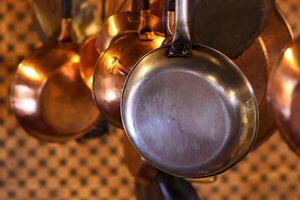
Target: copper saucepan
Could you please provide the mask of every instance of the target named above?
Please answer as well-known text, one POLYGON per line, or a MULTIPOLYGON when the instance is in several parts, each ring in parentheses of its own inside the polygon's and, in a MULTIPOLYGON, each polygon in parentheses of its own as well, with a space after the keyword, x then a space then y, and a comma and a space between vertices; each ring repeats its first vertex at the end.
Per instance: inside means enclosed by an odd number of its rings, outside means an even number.
MULTIPOLYGON (((106 38, 102 38, 98 40, 98 50, 101 51, 100 53, 96 50, 95 45, 97 36, 93 36, 86 40, 82 47, 80 52, 81 62, 82 66, 81 71, 82 76, 89 88, 92 89, 93 77, 93 75, 96 63, 99 58, 100 54, 104 53, 102 51, 109 47, 109 43, 107 43, 106 38), (108 45, 105 47, 101 48, 99 47, 101 43, 105 43, 108 45)), ((155 15, 160 16, 161 16, 161 13, 159 13, 162 9, 162 2, 164 1, 159 0, 152 2, 150 5, 151 13, 155 11, 155 15)), ((110 27, 112 30, 116 23, 112 22, 114 20, 110 20, 111 23, 107 22, 111 25, 103 25, 106 27, 110 27)), ((105 32, 108 30, 102 27, 101 32, 105 32)), ((116 20, 119 17, 115 17, 120 14, 116 14, 116 16, 112 17, 116 20)), ((133 9, 137 9, 137 5, 133 5, 133 9)), ((130 30, 121 30, 121 29, 117 31, 119 32, 126 31, 130 30)), ((131 3, 135 4, 138 2, 134 1, 131 3)), ((114 37, 114 34, 112 34, 111 37, 114 37)), ((99 35, 103 35, 105 33, 101 34, 99 35)), ((107 39, 111 41, 113 40, 109 39, 107 39)), ((132 11, 135 12, 137 11, 132 11)), ((115 33, 118 34, 120 33, 115 33)), ((103 36, 98 36, 101 37, 103 36)))
POLYGON ((131 68, 142 56, 161 45, 164 39, 161 27, 155 26, 153 28, 154 21, 161 21, 157 18, 150 14, 149 5, 144 2, 145 7, 142 7, 139 23, 141 25, 134 30, 130 26, 128 31, 123 31, 123 33, 114 38, 108 49, 103 52, 96 65, 93 84, 93 93, 95 101, 101 112, 111 123, 119 127, 123 127, 120 116, 120 103, 121 91, 126 78, 127 74, 131 68))
POLYGON ((139 60, 130 72, 126 80, 123 90, 121 106, 121 114, 124 128, 131 142, 143 157, 153 165, 165 172, 178 176, 192 178, 212 176, 227 170, 242 159, 250 150, 257 134, 258 124, 258 108, 256 98, 252 88, 247 79, 233 62, 223 54, 208 47, 190 43, 188 20, 188 1, 182 0, 176 0, 176 29, 172 43, 152 51, 139 60))
POLYGON ((278 60, 284 48, 288 43, 292 41, 292 37, 290 29, 283 16, 277 6, 275 6, 268 20, 266 25, 261 34, 253 43, 238 59, 234 60, 235 62, 243 72, 248 79, 252 85, 259 105, 259 114, 260 112, 259 123, 260 125, 258 135, 253 149, 255 149, 273 134, 275 129, 275 123, 272 115, 271 115, 267 105, 266 94, 269 75, 274 65, 278 60))
POLYGON ((87 85, 90 89, 92 89, 93 81, 93 75, 95 66, 100 55, 98 51, 96 49, 95 44, 96 40, 96 36, 92 36, 92 37, 85 41, 80 50, 81 71, 81 75, 87 85))
POLYGON ((86 133, 97 121, 99 117, 99 112, 93 102, 90 91, 80 76, 80 58, 78 54, 79 49, 77 45, 71 42, 71 0, 62 0, 62 24, 60 37, 57 42, 47 44, 35 50, 19 64, 16 74, 11 86, 11 92, 10 97, 11 107, 20 125, 30 134, 42 140, 53 142, 63 142, 80 137, 86 133))
MULTIPOLYGON (((131 11, 127 12, 118 13, 109 17, 102 25, 102 26, 97 36, 96 42, 95 45, 100 55, 101 55, 120 34, 124 34, 126 32, 135 31, 139 29, 140 25, 140 19, 138 9, 138 1, 140 0, 132 0, 132 6, 131 11)), ((160 31, 161 29, 161 22, 159 18, 152 15, 151 16, 150 24, 154 31, 160 31)))
POLYGON ((300 36, 295 41, 288 46, 282 55, 281 59, 273 70, 269 84, 268 91, 268 100, 269 104, 272 109, 276 123, 282 136, 293 151, 300 157, 300 122, 299 124, 300 116, 300 36))

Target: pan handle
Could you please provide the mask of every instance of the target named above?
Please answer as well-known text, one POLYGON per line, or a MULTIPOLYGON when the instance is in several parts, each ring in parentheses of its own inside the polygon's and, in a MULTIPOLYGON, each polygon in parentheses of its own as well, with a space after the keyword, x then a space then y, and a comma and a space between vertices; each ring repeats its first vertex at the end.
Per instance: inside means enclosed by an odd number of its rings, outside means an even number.
POLYGON ((132 0, 131 3, 131 13, 135 14, 133 15, 138 15, 139 8, 138 4, 139 0, 132 0))
POLYGON ((163 11, 162 23, 164 34, 166 39, 164 40, 163 44, 168 44, 172 41, 172 37, 174 32, 175 12, 175 0, 167 0, 166 4, 163 11))
POLYGON ((140 21, 139 36, 140 40, 142 40, 149 41, 154 39, 155 37, 154 33, 152 29, 150 21, 151 21, 150 3, 149 0, 142 0, 142 2, 140 14, 140 21))
POLYGON ((181 199, 188 200, 200 200, 197 194, 197 193, 191 184, 191 183, 181 178, 179 178, 169 175, 165 173, 162 172, 156 176, 156 184, 157 184, 161 194, 163 200, 183 200, 181 199))
POLYGON ((68 42, 72 41, 72 0, 61 0, 61 18, 62 16, 61 25, 61 31, 58 40, 62 42, 68 42))
POLYGON ((189 28, 188 24, 189 24, 188 12, 189 6, 189 0, 176 0, 176 15, 175 28, 174 37, 170 48, 168 53, 169 57, 185 57, 190 56, 192 49, 192 43, 190 37, 189 28))

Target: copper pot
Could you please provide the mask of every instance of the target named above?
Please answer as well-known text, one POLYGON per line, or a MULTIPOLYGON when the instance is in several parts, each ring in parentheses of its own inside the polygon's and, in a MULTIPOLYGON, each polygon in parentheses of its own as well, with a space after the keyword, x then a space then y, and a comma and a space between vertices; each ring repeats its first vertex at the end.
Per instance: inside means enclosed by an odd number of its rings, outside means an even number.
POLYGON ((275 127, 275 123, 273 117, 268 109, 266 97, 267 86, 269 79, 269 75, 274 65, 278 60, 284 48, 288 43, 292 41, 292 36, 290 28, 286 22, 285 19, 278 8, 274 7, 272 12, 262 33, 246 51, 237 59, 235 61, 240 68, 249 80, 252 85, 258 101, 260 114, 259 121, 260 125, 258 135, 255 142, 254 149, 260 145, 274 133, 275 127))
POLYGON ((139 18, 131 13, 121 13, 108 19, 107 23, 104 26, 104 31, 98 35, 97 41, 101 41, 108 38, 102 36, 106 33, 112 33, 115 28, 122 31, 109 39, 114 42, 109 43, 109 48, 103 52, 96 65, 93 84, 93 93, 95 101, 102 114, 113 124, 122 128, 122 124, 120 116, 120 101, 121 91, 127 75, 130 69, 142 56, 161 45, 164 39, 162 32, 161 24, 159 18, 151 15, 148 8, 142 10, 139 18), (116 26, 116 24, 122 25, 122 27, 116 26))
POLYGON ((80 58, 78 52, 78 45, 71 42, 71 0, 62 0, 63 6, 62 12, 63 16, 60 36, 57 42, 47 44, 35 50, 19 64, 16 74, 11 86, 10 102, 12 110, 21 126, 30 134, 42 140, 53 142, 63 142, 80 137, 86 133, 95 123, 99 117, 99 112, 93 103, 90 91, 80 76, 80 58))

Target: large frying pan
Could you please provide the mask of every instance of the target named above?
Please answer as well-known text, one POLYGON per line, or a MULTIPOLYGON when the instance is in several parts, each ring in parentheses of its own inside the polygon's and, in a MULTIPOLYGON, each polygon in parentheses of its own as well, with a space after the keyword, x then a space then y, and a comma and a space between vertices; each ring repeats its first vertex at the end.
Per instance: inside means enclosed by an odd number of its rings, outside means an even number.
POLYGON ((131 142, 146 160, 156 167, 173 175, 192 178, 211 176, 223 172, 241 160, 250 150, 257 134, 258 124, 258 108, 254 92, 249 82, 234 63, 222 53, 208 47, 190 43, 188 23, 188 1, 176 0, 176 29, 172 44, 156 49, 139 60, 129 74, 123 90, 121 106, 121 114, 124 128, 131 142))

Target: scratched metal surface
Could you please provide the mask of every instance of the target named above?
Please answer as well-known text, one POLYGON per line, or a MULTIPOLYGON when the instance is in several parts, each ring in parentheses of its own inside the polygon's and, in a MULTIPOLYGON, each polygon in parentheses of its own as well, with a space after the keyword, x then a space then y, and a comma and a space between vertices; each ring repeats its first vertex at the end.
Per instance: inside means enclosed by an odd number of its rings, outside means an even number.
MULTIPOLYGON (((120 130, 116 131, 112 129, 110 134, 101 138, 90 140, 79 144, 73 141, 63 145, 43 143, 26 134, 17 123, 9 108, 9 86, 15 71, 18 62, 34 48, 39 45, 38 37, 34 31, 28 11, 29 5, 27 0, 2 0, 0 4, 0 150, 0 200, 15 199, 30 199, 34 200, 45 199, 68 199, 127 200, 135 199, 133 179, 130 175, 124 163, 121 139, 123 134, 120 130)), ((216 182, 211 184, 194 184, 202 199, 234 199, 267 199, 278 200, 286 199, 293 200, 300 199, 300 160, 288 148, 277 132, 270 140, 250 155, 236 167, 220 176, 216 182)), ((281 0, 277 1, 287 17, 296 35, 300 32, 300 2, 296 0, 281 0)))

